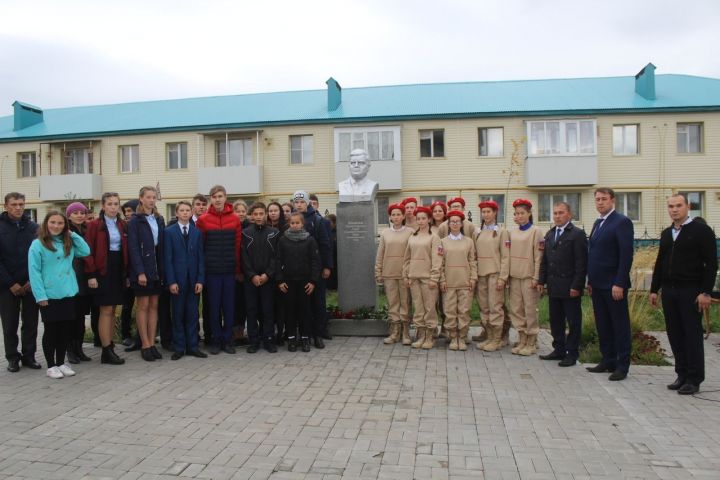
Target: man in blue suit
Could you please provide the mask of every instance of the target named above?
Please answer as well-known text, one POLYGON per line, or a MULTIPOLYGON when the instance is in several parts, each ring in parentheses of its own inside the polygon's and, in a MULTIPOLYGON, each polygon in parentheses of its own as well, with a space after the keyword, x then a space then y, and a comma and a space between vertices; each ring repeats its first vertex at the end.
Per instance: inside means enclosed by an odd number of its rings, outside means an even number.
POLYGON ((186 201, 179 201, 176 207, 177 222, 166 228, 164 242, 165 282, 172 297, 172 320, 173 328, 172 341, 174 353, 170 356, 172 360, 179 360, 185 353, 200 358, 207 358, 206 354, 199 349, 198 322, 198 316, 199 296, 203 289, 205 272, 204 261, 203 244, 200 231, 190 222, 192 214, 192 208, 190 203, 186 201))
POLYGON ((612 372, 608 380, 618 381, 626 378, 629 370, 631 347, 631 334, 628 304, 628 290, 630 286, 630 270, 632 265, 634 232, 632 221, 615 210, 615 192, 609 188, 596 188, 594 195, 596 208, 601 216, 594 223, 588 244, 588 290, 591 296, 602 358, 596 367, 587 367, 588 371, 596 373, 612 372))

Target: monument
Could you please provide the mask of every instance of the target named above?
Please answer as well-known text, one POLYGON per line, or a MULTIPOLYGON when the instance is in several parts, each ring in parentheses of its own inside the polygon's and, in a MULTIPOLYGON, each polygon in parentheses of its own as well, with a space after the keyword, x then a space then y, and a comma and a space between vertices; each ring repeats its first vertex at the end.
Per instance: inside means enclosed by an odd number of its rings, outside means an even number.
MULTIPOLYGON (((374 265, 377 248, 376 240, 377 234, 377 213, 376 196, 378 189, 378 183, 367 177, 371 162, 366 151, 361 149, 351 150, 349 166, 350 177, 338 183, 339 201, 337 205, 338 291, 338 306, 344 312, 354 310, 360 307, 377 308, 377 288, 374 278, 374 265)), ((377 335, 384 335, 387 330, 386 322, 369 320, 343 321, 334 320, 332 328, 334 334, 377 335)))

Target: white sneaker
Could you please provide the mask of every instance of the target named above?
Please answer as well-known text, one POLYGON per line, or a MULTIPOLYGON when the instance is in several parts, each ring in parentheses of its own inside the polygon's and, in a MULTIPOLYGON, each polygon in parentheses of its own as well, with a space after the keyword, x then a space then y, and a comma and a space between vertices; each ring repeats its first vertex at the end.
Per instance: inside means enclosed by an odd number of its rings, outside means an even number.
POLYGON ((47 369, 47 373, 46 373, 49 378, 58 379, 60 379, 64 377, 64 375, 62 371, 57 367, 52 367, 47 369))
POLYGON ((57 367, 62 374, 67 377, 72 376, 73 376, 77 373, 66 363, 57 367))

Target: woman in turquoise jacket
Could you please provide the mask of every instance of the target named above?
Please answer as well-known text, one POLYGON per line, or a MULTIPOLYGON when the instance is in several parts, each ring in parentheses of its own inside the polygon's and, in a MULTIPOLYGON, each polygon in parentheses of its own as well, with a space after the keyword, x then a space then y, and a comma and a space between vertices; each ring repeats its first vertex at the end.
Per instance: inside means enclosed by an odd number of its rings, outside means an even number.
POLYGON ((65 216, 60 211, 50 211, 46 216, 38 232, 38 238, 32 242, 28 255, 29 278, 32 291, 39 306, 44 327, 42 342, 43 351, 48 364, 47 377, 57 379, 76 374, 65 361, 66 346, 71 334, 75 310, 75 297, 78 293, 78 285, 73 266, 73 258, 89 256, 90 248, 81 236, 69 230, 69 225, 65 216))

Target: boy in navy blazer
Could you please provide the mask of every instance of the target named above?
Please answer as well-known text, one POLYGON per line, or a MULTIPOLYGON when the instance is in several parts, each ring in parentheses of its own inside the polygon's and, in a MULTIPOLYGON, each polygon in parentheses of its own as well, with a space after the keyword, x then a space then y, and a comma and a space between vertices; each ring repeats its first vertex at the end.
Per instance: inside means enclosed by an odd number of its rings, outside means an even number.
POLYGON ((608 380, 616 381, 625 379, 629 371, 631 348, 631 332, 627 298, 630 285, 630 272, 633 260, 634 229, 631 219, 615 211, 615 194, 612 189, 604 187, 595 189, 594 199, 597 210, 601 216, 594 223, 588 244, 588 291, 591 295, 602 359, 598 366, 586 368, 593 373, 612 372, 608 380))
POLYGON ((179 201, 176 207, 177 222, 166 228, 164 241, 165 281, 171 295, 173 332, 172 339, 174 353, 170 359, 177 360, 186 354, 201 358, 208 357, 205 353, 199 350, 198 321, 199 296, 202 291, 205 280, 205 271, 203 245, 201 233, 191 222, 192 208, 188 201, 179 201))

